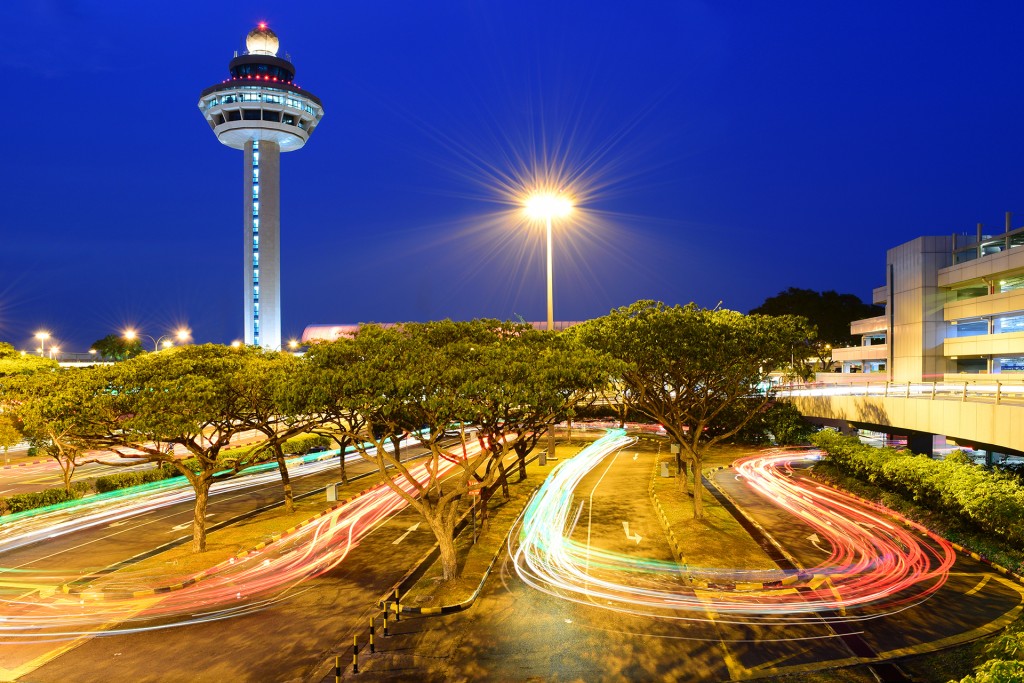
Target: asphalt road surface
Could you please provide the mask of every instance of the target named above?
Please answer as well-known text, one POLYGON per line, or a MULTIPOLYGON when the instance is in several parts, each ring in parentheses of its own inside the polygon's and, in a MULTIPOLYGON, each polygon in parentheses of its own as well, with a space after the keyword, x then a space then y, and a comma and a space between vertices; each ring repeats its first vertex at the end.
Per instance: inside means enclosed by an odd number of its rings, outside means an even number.
MULTIPOLYGON (((378 653, 361 655, 359 679, 418 680, 714 680, 747 679, 862 663, 869 657, 888 659, 931 651, 990 631, 1021 606, 1023 589, 968 558, 958 558, 947 583, 927 602, 892 614, 833 626, 810 614, 807 623, 768 626, 743 624, 742 617, 717 615, 711 606, 705 614, 679 613, 683 619, 656 619, 602 606, 558 599, 522 584, 507 558, 500 572, 493 573, 478 603, 469 611, 448 616, 405 619, 395 630, 399 635, 378 642, 378 653)), ((597 468, 578 487, 574 496, 585 505, 572 537, 578 540, 588 535, 592 546, 666 561, 673 558, 646 492, 655 455, 641 446, 629 446, 597 468), (638 545, 625 537, 622 521, 643 538, 638 545)), ((814 566, 828 555, 807 538, 813 532, 750 491, 729 469, 717 476, 741 506, 767 528, 803 565, 814 566)), ((347 653, 341 649, 346 675, 352 679, 347 653)), ((849 614, 874 617, 870 607, 849 614)))

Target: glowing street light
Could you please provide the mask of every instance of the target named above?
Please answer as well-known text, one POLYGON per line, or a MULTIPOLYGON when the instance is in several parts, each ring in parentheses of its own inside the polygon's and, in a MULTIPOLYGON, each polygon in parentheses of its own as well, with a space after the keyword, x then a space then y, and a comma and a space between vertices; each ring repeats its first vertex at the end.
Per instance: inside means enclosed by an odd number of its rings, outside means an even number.
POLYGON ((50 359, 55 359, 59 356, 60 348, 56 346, 51 346, 49 353, 50 359))
MULTIPOLYGON (((533 220, 543 220, 546 225, 546 244, 547 330, 551 333, 554 329, 553 289, 552 222, 554 218, 564 218, 569 216, 573 209, 573 202, 567 195, 548 191, 538 191, 526 197, 524 204, 524 210, 527 217, 533 220)), ((552 423, 548 437, 547 457, 540 457, 540 464, 545 465, 548 457, 555 458, 555 442, 554 423, 552 423)))
POLYGON ((35 334, 35 338, 40 341, 40 346, 39 351, 41 356, 45 355, 45 343, 50 337, 49 332, 44 331, 40 331, 35 334))
POLYGON ((141 337, 145 337, 154 343, 154 352, 159 351, 161 347, 166 348, 173 347, 175 338, 182 343, 187 342, 191 337, 191 331, 185 327, 181 327, 172 335, 163 335, 158 338, 145 334, 141 334, 132 328, 125 329, 123 333, 123 338, 129 341, 133 341, 141 337))
POLYGON ((546 224, 546 233, 547 255, 546 262, 547 284, 547 331, 554 331, 553 292, 552 219, 557 218, 565 218, 573 211, 573 202, 569 197, 563 194, 542 191, 529 195, 524 202, 524 210, 527 217, 533 220, 543 220, 546 224))

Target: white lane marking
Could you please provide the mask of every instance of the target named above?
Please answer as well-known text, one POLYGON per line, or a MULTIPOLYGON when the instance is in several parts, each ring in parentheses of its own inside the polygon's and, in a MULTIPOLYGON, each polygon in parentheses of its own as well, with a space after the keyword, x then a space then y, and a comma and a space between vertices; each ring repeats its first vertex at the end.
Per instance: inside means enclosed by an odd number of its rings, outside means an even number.
POLYGON ((420 522, 417 522, 411 526, 400 536, 396 540, 391 543, 394 545, 396 545, 400 543, 410 534, 418 529, 420 522))

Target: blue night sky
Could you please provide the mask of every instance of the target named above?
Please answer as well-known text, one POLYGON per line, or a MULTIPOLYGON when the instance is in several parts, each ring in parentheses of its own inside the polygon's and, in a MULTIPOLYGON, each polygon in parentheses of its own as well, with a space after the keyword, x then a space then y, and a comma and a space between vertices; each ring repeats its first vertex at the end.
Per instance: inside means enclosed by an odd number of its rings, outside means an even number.
POLYGON ((227 77, 227 63, 255 23, 266 20, 297 68, 297 83, 323 99, 326 115, 305 149, 282 156, 283 336, 298 335, 307 324, 487 317, 545 319, 542 233, 517 225, 504 186, 546 165, 574 178, 584 201, 572 218, 555 226, 555 304, 557 319, 587 319, 642 297, 748 310, 788 286, 853 292, 865 299, 884 281, 884 250, 918 235, 973 231, 978 221, 1001 232, 1004 211, 1024 212, 1022 3, 866 2, 533 2, 204 2, 146 3, 106 0, 32 0, 8 9, 1 64, 9 106, 0 209, 0 339, 31 349, 34 330, 47 327, 66 350, 85 351, 91 341, 131 324, 156 337, 185 322, 199 341, 227 342, 242 336, 242 153, 219 144, 197 108, 199 92, 227 77))

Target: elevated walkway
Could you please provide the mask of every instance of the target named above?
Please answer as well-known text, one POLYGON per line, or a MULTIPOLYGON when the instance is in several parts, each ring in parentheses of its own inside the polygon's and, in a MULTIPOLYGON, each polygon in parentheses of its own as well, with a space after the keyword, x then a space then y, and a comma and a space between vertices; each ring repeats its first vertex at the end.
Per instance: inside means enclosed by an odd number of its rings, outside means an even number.
POLYGON ((856 385, 798 385, 780 388, 776 396, 789 401, 806 417, 832 424, 845 423, 856 427, 887 431, 942 435, 959 443, 997 452, 1024 452, 1024 382, 1006 382, 987 379, 983 381, 955 383, 951 382, 921 383, 868 382, 856 385))

